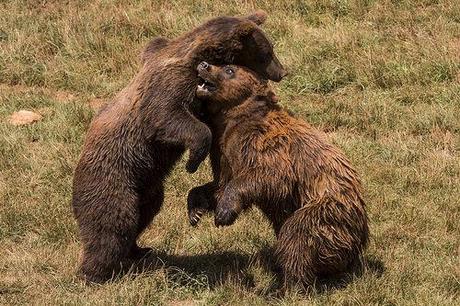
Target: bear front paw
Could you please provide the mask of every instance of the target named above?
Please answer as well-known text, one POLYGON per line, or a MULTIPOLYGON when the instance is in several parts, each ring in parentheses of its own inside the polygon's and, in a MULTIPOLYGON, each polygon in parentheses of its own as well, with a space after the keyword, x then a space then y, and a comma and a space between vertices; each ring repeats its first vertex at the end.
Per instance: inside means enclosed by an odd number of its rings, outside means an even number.
POLYGON ((189 173, 195 173, 197 170, 199 166, 204 159, 204 157, 202 160, 190 159, 187 161, 186 166, 186 171, 189 173))
POLYGON ((227 208, 219 208, 219 206, 216 210, 215 215, 215 224, 217 227, 222 226, 227 226, 232 225, 235 221, 238 215, 238 214, 235 210, 227 208))
POLYGON ((207 210, 203 208, 200 208, 196 207, 194 208, 189 210, 188 212, 189 224, 195 227, 199 222, 202 216, 207 210))
POLYGON ((209 211, 209 202, 206 195, 206 185, 204 186, 196 187, 189 191, 187 201, 187 205, 189 222, 192 226, 196 226, 205 212, 209 211))
POLYGON ((200 146, 198 148, 194 149, 190 149, 190 153, 189 158, 186 164, 186 169, 188 173, 195 173, 198 168, 200 164, 204 161, 208 154, 210 150, 212 138, 210 133, 208 137, 204 137, 204 139, 200 142, 200 146))

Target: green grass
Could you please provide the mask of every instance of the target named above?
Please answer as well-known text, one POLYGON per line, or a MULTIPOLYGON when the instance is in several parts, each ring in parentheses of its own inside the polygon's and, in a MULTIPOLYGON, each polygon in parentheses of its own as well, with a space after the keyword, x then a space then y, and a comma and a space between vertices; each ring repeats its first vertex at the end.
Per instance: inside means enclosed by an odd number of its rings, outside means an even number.
POLYGON ((141 0, 119 1, 20 1, 6 0, 0 3, 0 304, 25 304, 222 305, 308 304, 317 305, 460 305, 460 118, 460 2, 448 0, 390 0, 244 1, 151 1, 141 0), (210 180, 209 166, 202 167, 196 175, 186 174, 182 160, 167 182, 165 206, 142 238, 142 243, 157 249, 160 261, 156 268, 137 277, 128 276, 108 285, 87 287, 75 277, 80 247, 77 229, 70 207, 72 177, 87 127, 93 115, 90 103, 96 99, 108 99, 125 86, 138 69, 140 51, 150 38, 160 35, 173 37, 197 25, 209 17, 224 14, 245 14, 255 8, 265 9, 269 14, 265 29, 273 40, 280 58, 290 70, 290 76, 275 86, 283 104, 301 117, 327 132, 332 140, 347 153, 362 176, 370 219, 371 241, 366 254, 368 266, 364 274, 353 279, 344 287, 331 288, 304 296, 293 293, 281 298, 274 295, 275 275, 264 267, 263 261, 275 238, 266 220, 255 210, 243 215, 232 228, 216 229, 209 217, 196 229, 188 226, 185 199, 189 188, 210 180), (45 117, 33 125, 19 127, 8 124, 7 117, 21 109, 36 111, 45 117))

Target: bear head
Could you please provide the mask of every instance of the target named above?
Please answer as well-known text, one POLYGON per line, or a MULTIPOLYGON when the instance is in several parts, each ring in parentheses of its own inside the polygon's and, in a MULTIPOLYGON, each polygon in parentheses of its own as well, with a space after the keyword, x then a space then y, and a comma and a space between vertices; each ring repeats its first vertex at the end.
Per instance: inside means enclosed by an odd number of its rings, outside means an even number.
POLYGON ((250 15, 243 17, 232 17, 224 16, 215 18, 208 21, 191 32, 187 34, 187 38, 191 45, 195 47, 189 50, 196 56, 195 66, 202 61, 206 61, 212 64, 233 64, 247 67, 254 71, 263 78, 278 82, 287 75, 287 71, 280 62, 274 52, 273 45, 263 31, 259 26, 264 22, 267 16, 265 12, 259 10, 250 15))
POLYGON ((196 94, 197 98, 207 103, 209 109, 216 111, 220 111, 224 109, 230 109, 241 104, 251 98, 256 101, 262 101, 270 103, 277 103, 277 98, 270 88, 267 81, 256 73, 245 66, 230 65, 215 66, 202 61, 197 67, 198 75, 200 81, 197 87, 196 94))

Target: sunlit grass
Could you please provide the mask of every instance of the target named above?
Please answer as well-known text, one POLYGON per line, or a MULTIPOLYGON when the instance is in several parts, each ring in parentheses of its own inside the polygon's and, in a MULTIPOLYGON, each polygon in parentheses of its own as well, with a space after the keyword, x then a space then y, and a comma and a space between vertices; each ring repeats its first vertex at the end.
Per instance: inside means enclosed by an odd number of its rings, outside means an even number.
POLYGON ((368 304, 457 305, 460 298, 460 264, 459 260, 460 212, 460 2, 444 0, 375 1, 371 0, 263 1, 151 1, 141 0, 119 1, 7 1, 0 3, 0 304, 82 304, 259 305, 271 304, 291 305, 368 304), (305 296, 291 293, 282 298, 275 295, 276 277, 264 264, 275 237, 259 211, 252 211, 241 217, 233 227, 215 229, 211 219, 206 217, 198 228, 189 227, 186 216, 185 199, 188 189, 211 179, 207 165, 193 175, 186 174, 182 160, 167 182, 165 206, 141 240, 158 251, 159 261, 155 268, 136 277, 130 275, 108 285, 87 287, 75 277, 80 248, 76 225, 71 213, 70 200, 72 177, 87 127, 94 113, 89 104, 95 99, 108 99, 125 86, 137 70, 141 48, 154 36, 174 37, 212 16, 227 14, 246 14, 255 8, 265 9, 269 14, 265 29, 273 40, 277 53, 290 72, 289 76, 275 87, 282 104, 307 121, 328 132, 330 138, 350 157, 363 179, 370 220, 371 242, 366 254, 368 268, 362 276, 354 278, 344 287, 332 288, 305 296), (43 114, 43 120, 32 125, 19 127, 8 124, 7 117, 22 108, 43 114))

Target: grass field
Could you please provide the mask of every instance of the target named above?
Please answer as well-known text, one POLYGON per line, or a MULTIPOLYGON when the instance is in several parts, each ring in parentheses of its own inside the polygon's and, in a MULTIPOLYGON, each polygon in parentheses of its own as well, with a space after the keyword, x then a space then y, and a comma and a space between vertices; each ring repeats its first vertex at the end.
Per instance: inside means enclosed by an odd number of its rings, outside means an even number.
POLYGON ((451 0, 417 0, 217 1, 175 0, 83 1, 27 1, 1 0, 0 8, 0 304, 147 305, 272 305, 460 305, 460 2, 451 0), (275 275, 263 267, 263 259, 275 238, 269 226, 257 210, 245 214, 231 227, 217 230, 208 216, 196 230, 188 225, 185 200, 189 188, 210 180, 209 166, 201 167, 197 175, 186 174, 182 160, 166 183, 166 199, 162 210, 141 240, 158 251, 159 263, 156 268, 137 277, 127 276, 119 281, 101 286, 86 286, 75 277, 80 247, 77 229, 70 207, 72 177, 87 127, 94 113, 93 106, 108 99, 125 86, 138 69, 140 50, 151 38, 159 35, 173 37, 199 24, 209 17, 225 14, 245 14, 256 8, 264 9, 270 14, 264 28, 273 40, 279 56, 291 74, 275 87, 284 105, 301 117, 327 132, 330 138, 349 156, 363 179, 370 220, 371 240, 366 254, 367 268, 363 275, 352 279, 342 286, 330 287, 305 296, 293 293, 281 298, 274 293, 275 275), (43 114, 42 121, 26 126, 13 126, 7 121, 10 115, 21 108, 43 114))

